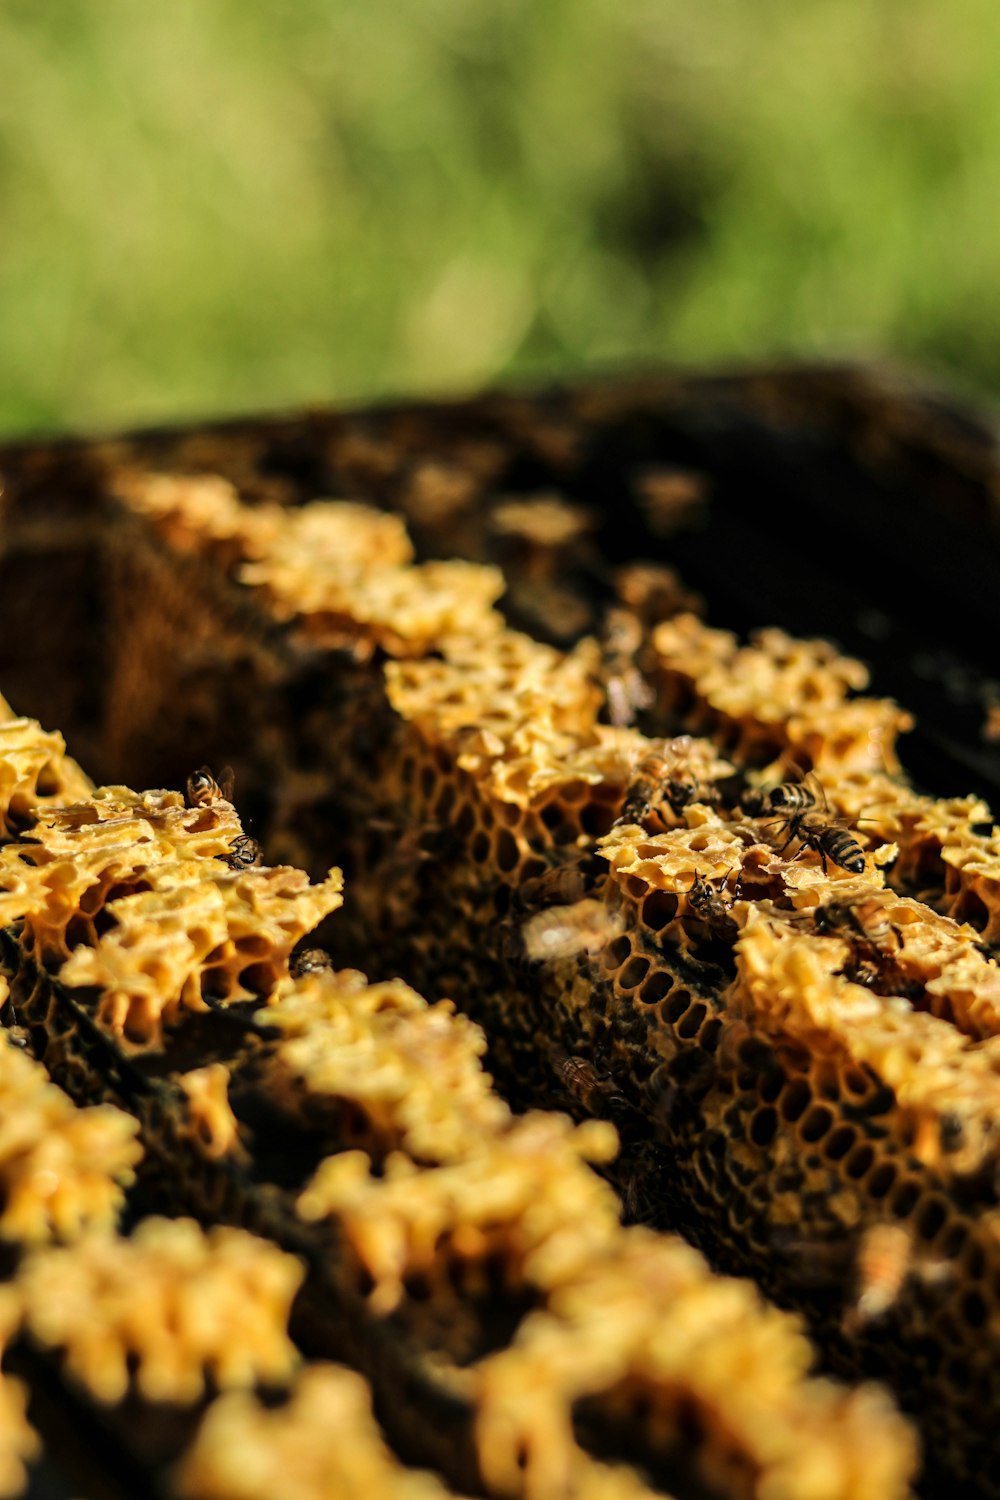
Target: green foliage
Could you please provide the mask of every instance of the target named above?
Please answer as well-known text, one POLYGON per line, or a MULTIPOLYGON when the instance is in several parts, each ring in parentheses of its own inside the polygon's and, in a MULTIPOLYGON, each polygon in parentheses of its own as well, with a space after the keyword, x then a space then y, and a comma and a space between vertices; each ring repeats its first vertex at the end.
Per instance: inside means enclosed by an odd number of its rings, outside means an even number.
POLYGON ((162 6, 133 0, 5 0, 0 18, 0 429, 95 427, 411 390, 460 390, 501 377, 578 373, 610 361, 759 359, 774 354, 890 354, 1000 389, 1000 298, 993 294, 1000 228, 991 193, 1000 161, 1000 9, 984 0, 754 0, 294 0, 173 0, 162 6))

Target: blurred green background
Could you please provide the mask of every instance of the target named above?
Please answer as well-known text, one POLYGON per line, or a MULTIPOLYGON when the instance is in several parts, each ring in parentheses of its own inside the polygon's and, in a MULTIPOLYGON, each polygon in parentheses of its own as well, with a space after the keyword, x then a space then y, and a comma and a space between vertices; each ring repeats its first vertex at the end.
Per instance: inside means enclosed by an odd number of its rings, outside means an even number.
POLYGON ((1000 7, 992 0, 638 0, 168 0, 4 0, 0 5, 0 426, 5 432, 94 427, 410 391, 460 391, 496 379, 573 373, 628 360, 701 362, 811 353, 891 355, 992 393, 1000 390, 1000 213, 1000 7))

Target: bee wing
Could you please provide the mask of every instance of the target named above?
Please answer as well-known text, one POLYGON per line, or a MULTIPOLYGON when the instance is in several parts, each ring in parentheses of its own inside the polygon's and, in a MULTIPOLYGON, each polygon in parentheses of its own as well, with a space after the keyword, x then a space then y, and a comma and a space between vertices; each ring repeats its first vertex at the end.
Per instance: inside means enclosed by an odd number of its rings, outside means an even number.
POLYGON ((634 705, 623 679, 618 676, 612 676, 607 680, 606 689, 609 717, 612 726, 618 728, 628 727, 635 719, 634 705))
POLYGON ((812 794, 817 805, 822 808, 825 815, 829 815, 830 809, 824 787, 814 771, 810 771, 801 777, 802 785, 807 787, 812 794))

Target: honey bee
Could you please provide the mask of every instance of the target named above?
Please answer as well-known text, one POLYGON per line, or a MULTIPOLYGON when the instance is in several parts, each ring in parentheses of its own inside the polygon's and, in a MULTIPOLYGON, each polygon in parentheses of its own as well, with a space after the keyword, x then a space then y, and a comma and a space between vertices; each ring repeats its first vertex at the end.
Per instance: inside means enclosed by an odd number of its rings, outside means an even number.
POLYGON ((613 581, 616 594, 624 605, 636 614, 642 624, 648 628, 682 611, 700 613, 705 605, 701 597, 684 587, 677 573, 672 569, 659 563, 645 562, 632 562, 615 570, 613 581))
POLYGON ((674 1130, 707 1093, 718 1078, 718 1065, 713 1057, 697 1048, 686 1048, 654 1071, 645 1089, 645 1096, 650 1118, 657 1127, 674 1130))
POLYGON ((984 704, 986 712, 984 722, 980 732, 981 737, 986 743, 994 744, 1000 741, 1000 702, 993 700, 984 704))
POLYGON ((569 1095, 589 1113, 595 1115, 606 1113, 611 1102, 621 1096, 610 1079, 602 1075, 591 1061, 582 1057, 568 1054, 560 1046, 552 1046, 551 1051, 552 1063, 561 1083, 569 1095))
MULTIPOLYGON (((574 1114, 582 1111, 593 1117, 607 1119, 619 1127, 630 1121, 634 1126, 636 1111, 609 1073, 601 1071, 595 1063, 588 1058, 567 1054, 563 1048, 553 1044, 549 1049, 550 1059, 574 1114)), ((616 1178, 623 1165, 620 1156, 616 1162, 616 1178)))
POLYGON ((813 917, 815 929, 821 935, 848 932, 863 940, 874 952, 889 957, 901 944, 902 939, 898 928, 886 919, 878 920, 879 904, 870 900, 859 905, 848 901, 827 901, 816 908, 813 917))
POLYGON ((643 1197, 643 1186, 638 1172, 628 1170, 621 1159, 618 1160, 615 1176, 621 1202, 620 1218, 623 1225, 630 1225, 640 1222, 643 1197))
POLYGON ((614 606, 606 611, 601 641, 602 655, 601 675, 605 686, 610 723, 617 728, 634 724, 638 713, 653 704, 654 694, 636 662, 643 645, 644 633, 639 617, 630 610, 614 606))
POLYGON ((738 924, 730 914, 735 896, 730 900, 718 892, 701 875, 697 875, 686 893, 689 909, 706 924, 711 935, 729 943, 735 940, 739 932, 738 924))
POLYGON ((740 802, 743 811, 754 818, 775 814, 781 817, 789 817, 809 812, 821 806, 825 811, 827 807, 825 794, 816 777, 810 773, 797 781, 781 783, 766 791, 758 788, 747 788, 741 793, 740 802))
POLYGON ((592 898, 585 898, 569 905, 553 906, 537 913, 522 924, 521 935, 524 951, 531 961, 553 962, 583 953, 593 954, 604 948, 608 942, 622 931, 624 923, 620 914, 611 912, 603 902, 592 898))
POLYGON ((658 813, 665 802, 678 818, 687 806, 694 802, 716 805, 720 799, 717 789, 690 776, 678 775, 679 761, 676 755, 669 754, 669 743, 660 749, 652 749, 638 760, 628 784, 624 804, 616 825, 644 822, 646 818, 658 813))
POLYGON ((294 978, 302 978, 308 975, 332 970, 333 965, 329 954, 321 948, 310 948, 302 951, 293 957, 289 966, 290 975, 294 978))
POLYGON ((958 1150, 961 1146, 965 1137, 965 1128, 959 1115, 948 1111, 940 1117, 939 1130, 939 1136, 942 1150, 949 1153, 958 1150))
POLYGON ((865 871, 865 858, 863 850, 848 829, 829 820, 827 815, 814 811, 808 805, 801 810, 789 812, 773 820, 788 836, 778 852, 783 854, 793 842, 798 841, 801 847, 811 849, 819 854, 824 875, 828 870, 828 862, 837 865, 851 873, 860 874, 865 871))
POLYGON ((898 1299, 905 1283, 913 1270, 913 1237, 911 1232, 901 1224, 875 1223, 861 1233, 855 1260, 855 1300, 844 1319, 846 1331, 853 1332, 886 1316, 898 1299))
POLYGON ((784 852, 792 841, 797 839, 803 847, 811 848, 820 855, 823 873, 827 873, 828 861, 854 874, 862 874, 865 869, 865 858, 863 850, 851 833, 845 828, 827 821, 817 814, 803 811, 792 815, 782 820, 784 829, 790 834, 780 852, 784 852))
POLYGON ((782 1266, 782 1278, 786 1285, 802 1293, 820 1291, 829 1294, 839 1292, 850 1272, 854 1250, 852 1241, 843 1237, 835 1239, 809 1239, 788 1225, 775 1225, 769 1235, 772 1253, 782 1266))
POLYGON ((929 1283, 947 1276, 947 1264, 940 1260, 917 1259, 913 1232, 901 1223, 879 1222, 867 1226, 854 1236, 832 1240, 806 1240, 787 1227, 776 1228, 771 1236, 774 1250, 784 1263, 787 1282, 800 1290, 817 1289, 833 1292, 848 1284, 847 1303, 841 1322, 844 1333, 853 1338, 888 1315, 912 1276, 929 1283))
POLYGON ((209 766, 202 766, 187 778, 186 789, 186 799, 189 807, 206 806, 220 800, 232 803, 235 780, 233 769, 229 766, 224 767, 217 781, 209 766))
POLYGON ((257 840, 246 834, 241 834, 234 839, 227 853, 215 856, 234 870, 241 870, 250 868, 260 863, 262 859, 263 851, 261 846, 257 840))
POLYGON ((597 859, 585 856, 544 870, 541 874, 526 879, 513 891, 512 906, 525 915, 547 907, 572 905, 591 893, 605 871, 597 859))
POLYGON ((369 846, 367 857, 373 865, 383 863, 391 866, 394 884, 400 886, 405 882, 420 882, 424 877, 426 868, 458 851, 460 840, 454 830, 436 822, 429 822, 420 827, 411 827, 403 830, 396 824, 382 818, 370 818, 368 822, 369 846))
POLYGON ((676 466, 662 465, 646 469, 636 483, 641 505, 653 534, 661 538, 671 536, 677 531, 689 528, 699 520, 705 509, 709 492, 709 478, 701 472, 676 466))
POLYGON ((902 936, 897 926, 881 916, 878 902, 868 901, 859 905, 849 902, 829 901, 817 908, 813 919, 816 932, 822 935, 837 935, 845 937, 851 944, 857 959, 863 959, 882 966, 893 963, 902 946, 902 936))
POLYGON ((831 820, 825 793, 817 779, 811 774, 798 781, 782 783, 765 792, 754 789, 746 790, 741 797, 742 809, 752 817, 769 819, 789 835, 779 852, 783 853, 795 841, 819 854, 824 875, 830 862, 855 874, 864 873, 865 859, 863 850, 851 833, 839 823, 831 820))
POLYGON ((716 1054, 719 1063, 731 1070, 743 1070, 762 1075, 774 1073, 780 1066, 774 1046, 763 1034, 753 1029, 747 1021, 740 1017, 726 1022, 721 1033, 716 1054))

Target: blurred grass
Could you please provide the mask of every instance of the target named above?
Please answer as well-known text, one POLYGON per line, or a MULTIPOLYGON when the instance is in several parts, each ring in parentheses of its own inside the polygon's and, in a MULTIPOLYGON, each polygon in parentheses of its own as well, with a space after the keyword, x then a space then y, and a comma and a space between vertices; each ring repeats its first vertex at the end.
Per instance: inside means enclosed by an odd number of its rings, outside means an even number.
POLYGON ((692 362, 786 354, 889 354, 1000 392, 1000 221, 993 196, 1000 170, 1000 8, 983 0, 755 0, 637 0, 256 0, 174 0, 162 7, 125 0, 5 0, 0 18, 0 429, 82 428, 412 390, 456 390, 503 377, 574 373, 611 361, 662 359, 692 362))

